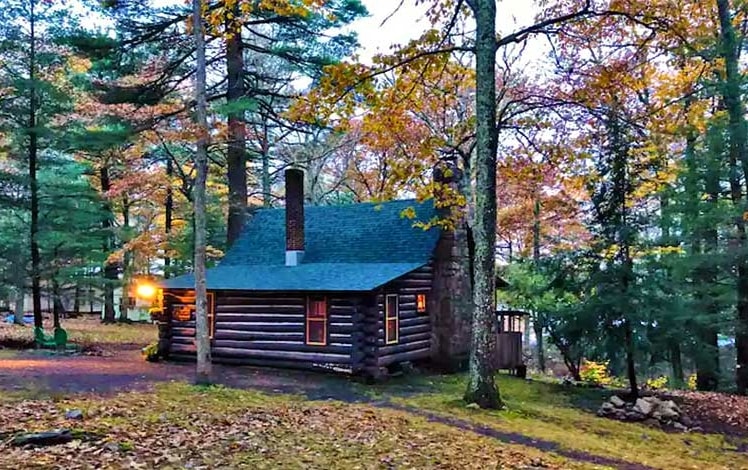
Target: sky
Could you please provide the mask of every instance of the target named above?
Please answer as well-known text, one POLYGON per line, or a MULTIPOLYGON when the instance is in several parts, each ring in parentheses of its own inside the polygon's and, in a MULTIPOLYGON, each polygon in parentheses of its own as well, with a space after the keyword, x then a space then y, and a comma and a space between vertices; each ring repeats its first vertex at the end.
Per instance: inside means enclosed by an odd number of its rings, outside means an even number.
MULTIPOLYGON (((357 32, 362 48, 360 55, 365 61, 369 61, 373 55, 382 52, 388 52, 391 44, 402 44, 416 37, 431 25, 423 15, 426 9, 425 5, 415 6, 415 0, 404 0, 403 4, 398 8, 402 0, 363 0, 364 4, 370 12, 370 16, 356 21, 350 27, 357 32)), ((497 3, 497 30, 501 33, 506 34, 531 24, 535 13, 538 9, 534 0, 504 0, 497 3)))

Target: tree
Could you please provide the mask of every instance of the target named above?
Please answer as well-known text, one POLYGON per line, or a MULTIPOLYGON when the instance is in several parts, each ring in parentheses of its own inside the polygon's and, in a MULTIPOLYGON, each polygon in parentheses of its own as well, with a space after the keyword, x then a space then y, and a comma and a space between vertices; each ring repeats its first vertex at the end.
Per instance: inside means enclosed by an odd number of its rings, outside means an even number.
POLYGON ((498 329, 494 305, 495 278, 496 204, 496 156, 498 136, 496 125, 496 81, 495 77, 496 57, 496 0, 472 0, 467 3, 474 13, 476 22, 475 40, 476 72, 476 129, 475 164, 476 180, 475 203, 476 212, 473 232, 474 244, 473 300, 475 309, 473 313, 472 342, 467 390, 464 397, 467 402, 476 403, 483 408, 498 408, 502 405, 492 363, 496 344, 498 329))
POLYGON ((208 165, 207 158, 207 152, 209 131, 207 117, 206 72, 205 33, 203 23, 204 5, 202 0, 193 0, 193 8, 192 25, 195 42, 196 59, 195 80, 195 118, 199 134, 196 145, 195 162, 197 174, 193 190, 195 227, 194 265, 196 317, 197 370, 196 379, 197 384, 209 384, 211 380, 211 360, 208 315, 208 305, 206 287, 206 204, 205 200, 208 165))
POLYGON ((5 4, 0 15, 0 54, 5 65, 0 77, 6 90, 5 98, 0 103, 3 108, 1 127, 3 131, 13 136, 17 150, 16 158, 25 158, 27 170, 26 175, 29 194, 29 253, 31 265, 31 287, 35 328, 42 328, 41 295, 41 258, 39 242, 39 187, 37 175, 40 155, 50 144, 50 121, 61 109, 62 98, 54 72, 64 67, 63 53, 54 42, 69 25, 71 19, 59 5, 38 0, 14 0, 5 4))
POLYGON ((745 110, 741 89, 742 76, 739 70, 739 61, 740 47, 731 12, 729 0, 716 0, 720 31, 718 46, 720 56, 724 61, 724 78, 721 87, 722 98, 729 117, 728 134, 729 138, 730 182, 733 204, 743 212, 735 217, 736 243, 735 263, 737 274, 737 304, 736 344, 737 354, 736 383, 739 394, 748 394, 748 238, 746 234, 745 220, 748 213, 744 185, 748 188, 748 123, 745 117, 745 110), (744 183, 740 183, 741 175, 744 183))

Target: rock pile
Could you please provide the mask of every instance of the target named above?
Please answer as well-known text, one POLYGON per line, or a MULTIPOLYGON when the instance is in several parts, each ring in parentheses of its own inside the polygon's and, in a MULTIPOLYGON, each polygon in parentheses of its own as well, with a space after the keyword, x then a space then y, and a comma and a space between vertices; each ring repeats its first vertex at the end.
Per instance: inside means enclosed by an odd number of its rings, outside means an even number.
POLYGON ((677 404, 671 400, 666 400, 651 396, 637 399, 635 403, 625 401, 617 396, 612 396, 609 400, 603 403, 597 413, 598 416, 624 421, 637 422, 643 422, 651 426, 674 429, 680 431, 700 431, 691 419, 683 414, 677 404))

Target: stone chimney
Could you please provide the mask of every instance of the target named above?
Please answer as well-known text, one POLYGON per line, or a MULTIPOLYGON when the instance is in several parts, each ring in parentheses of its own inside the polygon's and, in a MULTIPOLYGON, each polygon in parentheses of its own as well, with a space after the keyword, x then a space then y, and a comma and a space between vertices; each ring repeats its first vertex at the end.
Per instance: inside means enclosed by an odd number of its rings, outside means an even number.
MULTIPOLYGON (((472 311, 472 294, 468 226, 461 207, 458 214, 451 213, 452 207, 440 208, 440 217, 456 217, 454 230, 443 231, 437 245, 433 261, 434 273, 432 293, 429 297, 432 332, 431 353, 434 364, 446 371, 451 372, 467 369, 471 341, 472 311)), ((448 186, 453 190, 459 190, 462 174, 454 159, 444 158, 432 169, 435 182, 448 186)), ((442 195, 437 192, 435 196, 438 200, 442 195)))
POLYGON ((304 174, 302 170, 296 169, 287 169, 285 172, 285 195, 286 233, 286 266, 296 266, 302 262, 305 244, 304 221, 304 174))

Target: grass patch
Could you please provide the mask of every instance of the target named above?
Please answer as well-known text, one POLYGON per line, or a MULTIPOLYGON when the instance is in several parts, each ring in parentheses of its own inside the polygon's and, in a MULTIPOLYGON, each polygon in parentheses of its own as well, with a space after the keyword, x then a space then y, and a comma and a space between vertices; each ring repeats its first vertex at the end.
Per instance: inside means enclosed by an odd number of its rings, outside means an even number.
MULTIPOLYGON (((97 317, 85 317, 73 319, 62 319, 62 326, 67 331, 69 342, 77 344, 83 348, 123 346, 121 345, 144 346, 157 340, 157 326, 150 324, 102 324, 97 317)), ((23 326, 4 323, 0 323, 0 347, 15 349, 26 349, 34 347, 34 331, 33 326, 23 326)), ((47 320, 45 324, 45 329, 50 335, 53 328, 51 322, 47 320)))
POLYGON ((591 468, 531 448, 503 443, 425 420, 404 412, 377 408, 367 405, 307 401, 294 395, 274 395, 216 387, 196 387, 183 384, 160 385, 151 393, 124 393, 109 397, 80 397, 59 401, 25 401, 11 405, 0 405, 0 428, 11 432, 70 427, 80 428, 88 436, 97 436, 96 440, 77 440, 68 445, 43 448, 32 453, 0 444, 3 462, 12 468, 43 467, 51 462, 71 462, 84 467, 105 465, 118 468, 191 467, 226 468, 516 468, 529 467, 562 468, 591 468), (83 409, 85 420, 73 422, 65 420, 64 413, 69 408, 83 409))
MULTIPOLYGON (((707 435, 695 433, 669 433, 636 423, 623 423, 595 416, 594 411, 610 393, 602 390, 578 388, 500 376, 499 382, 506 409, 499 411, 469 409, 460 398, 465 388, 464 375, 417 379, 415 383, 395 384, 395 390, 416 389, 416 393, 398 394, 392 398, 393 402, 431 411, 441 415, 458 417, 472 423, 490 427, 505 432, 520 433, 533 438, 556 442, 564 448, 660 468, 748 468, 748 455, 736 452, 736 441, 721 435, 707 435), (423 391, 425 386, 431 386, 431 391, 423 391)), ((374 392, 381 395, 387 390, 379 388, 374 392)))

